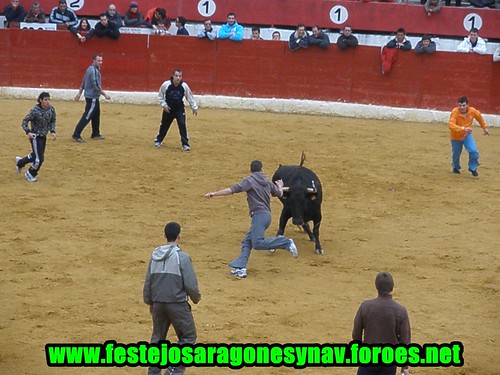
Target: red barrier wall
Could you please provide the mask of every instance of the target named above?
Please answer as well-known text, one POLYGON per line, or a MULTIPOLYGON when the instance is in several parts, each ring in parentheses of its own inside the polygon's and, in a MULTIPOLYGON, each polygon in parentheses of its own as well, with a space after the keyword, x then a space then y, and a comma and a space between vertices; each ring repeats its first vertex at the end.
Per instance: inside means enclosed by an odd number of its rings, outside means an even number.
POLYGON ((185 78, 196 94, 273 98, 290 98, 345 102, 446 110, 453 106, 459 96, 466 95, 483 113, 500 114, 500 63, 492 63, 492 56, 441 52, 428 56, 416 55, 413 51, 400 53, 391 73, 387 76, 381 75, 380 48, 359 45, 355 50, 341 51, 334 45, 325 51, 315 47, 290 53, 286 42, 244 40, 240 43, 224 40, 211 41, 188 37, 133 35, 124 35, 117 41, 94 38, 83 45, 68 32, 60 31, 53 32, 30 30, 0 30, 0 45, 6 46, 0 50, 0 86, 62 88, 78 89, 83 73, 96 52, 104 53, 103 84, 106 89, 129 91, 157 91, 162 82, 169 77, 173 68, 182 66, 185 78))
MULTIPOLYGON (((481 37, 500 39, 500 11, 488 8, 450 7, 443 7, 439 13, 430 17, 426 15, 421 5, 338 0, 253 0, 249 1, 235 0, 139 0, 139 9, 145 14, 149 8, 164 7, 172 19, 182 14, 188 21, 201 21, 208 17, 218 23, 226 22, 227 12, 236 12, 238 22, 246 26, 259 25, 274 25, 294 27, 299 23, 305 23, 308 27, 318 23, 322 28, 339 29, 348 22, 356 32, 360 30, 376 32, 394 33, 397 28, 404 27, 409 34, 431 34, 439 36, 465 36, 472 26, 479 27, 481 37), (344 9, 337 9, 332 12, 332 8, 340 6, 344 9)), ((99 0, 68 0, 68 5, 79 15, 93 16, 95 18, 106 9, 111 0, 105 3, 99 0)), ((113 0, 122 16, 129 8, 130 0, 113 0)), ((47 13, 57 4, 57 0, 38 0, 47 13)), ((32 0, 20 0, 26 8, 30 7, 32 0)), ((0 0, 1 9, 11 1, 9 0, 0 0)))

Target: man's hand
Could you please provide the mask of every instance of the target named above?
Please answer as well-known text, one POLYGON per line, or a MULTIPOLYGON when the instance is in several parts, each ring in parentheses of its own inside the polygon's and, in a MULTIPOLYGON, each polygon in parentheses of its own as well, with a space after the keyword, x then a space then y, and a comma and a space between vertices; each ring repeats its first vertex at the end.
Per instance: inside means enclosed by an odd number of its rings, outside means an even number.
POLYGON ((193 111, 192 109, 193 115, 197 116, 198 113, 197 110, 193 109, 193 111))
POLYGON ((483 131, 483 135, 489 135, 489 131, 488 128, 484 128, 483 131))

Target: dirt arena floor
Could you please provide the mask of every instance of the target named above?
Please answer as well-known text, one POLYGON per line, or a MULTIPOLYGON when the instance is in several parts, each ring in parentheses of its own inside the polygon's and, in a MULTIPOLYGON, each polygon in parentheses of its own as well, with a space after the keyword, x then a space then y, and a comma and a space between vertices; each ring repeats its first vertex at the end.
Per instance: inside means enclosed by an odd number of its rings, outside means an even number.
MULTIPOLYGON (((29 183, 15 171, 14 156, 27 154, 30 146, 19 124, 36 101, 1 99, 0 208, 0 373, 11 375, 34 374, 145 374, 145 368, 48 368, 43 347, 47 343, 101 343, 112 339, 125 344, 149 340, 152 323, 141 297, 147 262, 153 249, 163 242, 164 223, 174 220, 182 224, 182 247, 193 259, 203 298, 193 309, 200 343, 348 343, 351 338, 352 322, 360 302, 376 296, 373 280, 378 271, 389 270, 395 278, 394 298, 408 308, 415 344, 460 342, 464 343, 464 368, 411 368, 412 375, 453 374, 470 375, 499 374, 500 342, 499 262, 500 226, 500 142, 497 128, 486 138, 477 127, 474 133, 481 155, 480 177, 474 179, 466 170, 466 158, 461 158, 465 169, 460 176, 451 173, 447 124, 426 124, 222 110, 200 109, 198 117, 187 115, 192 151, 182 153, 177 128, 174 124, 162 148, 152 147, 160 116, 158 107, 102 103, 102 131, 107 140, 90 141, 90 126, 84 131, 85 145, 71 141, 72 131, 83 110, 84 103, 52 101, 57 111, 57 142, 48 141, 46 159, 36 183, 29 183), (247 175, 251 159, 262 159, 265 173, 270 177, 279 164, 298 164, 302 150, 308 155, 305 164, 320 176, 324 188, 323 219, 321 233, 325 256, 314 255, 314 244, 291 223, 285 233, 295 239, 300 252, 297 260, 284 251, 272 253, 253 251, 246 280, 231 279, 227 263, 239 253, 240 242, 250 224, 244 194, 206 200, 203 193, 227 187, 247 175)), ((356 374, 356 368, 242 368, 241 374, 356 374)), ((235 371, 225 368, 189 368, 187 374, 229 374, 235 371)), ((273 199, 273 222, 267 234, 274 236, 282 203, 273 199)), ((177 341, 172 331, 167 338, 177 341)))

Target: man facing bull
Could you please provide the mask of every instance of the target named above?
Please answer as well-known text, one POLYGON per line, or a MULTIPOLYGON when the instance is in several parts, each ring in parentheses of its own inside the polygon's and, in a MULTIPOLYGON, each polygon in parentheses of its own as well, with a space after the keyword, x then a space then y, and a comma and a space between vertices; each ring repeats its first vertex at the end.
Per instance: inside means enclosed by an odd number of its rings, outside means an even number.
POLYGON ((251 226, 244 238, 241 245, 241 252, 240 256, 229 263, 229 266, 233 268, 231 275, 244 279, 247 275, 246 267, 250 254, 252 248, 259 250, 269 250, 278 248, 288 250, 294 257, 298 257, 298 251, 293 240, 282 236, 264 238, 265 231, 269 226, 271 222, 270 196, 281 197, 283 194, 283 180, 278 180, 273 182, 266 177, 262 170, 262 162, 258 160, 253 160, 250 165, 251 174, 239 182, 228 188, 214 192, 209 192, 205 194, 205 198, 211 198, 217 196, 231 195, 237 193, 246 192, 251 220, 251 226))

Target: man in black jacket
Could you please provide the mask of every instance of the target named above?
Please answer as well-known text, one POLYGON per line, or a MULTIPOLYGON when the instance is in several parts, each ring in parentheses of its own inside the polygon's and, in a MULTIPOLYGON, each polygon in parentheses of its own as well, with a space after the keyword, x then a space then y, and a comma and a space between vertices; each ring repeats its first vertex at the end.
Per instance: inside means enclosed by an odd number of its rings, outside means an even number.
POLYGON ((120 33, 118 26, 113 22, 109 21, 108 17, 106 13, 100 13, 100 21, 95 25, 94 30, 95 30, 94 34, 99 37, 108 37, 112 39, 119 39, 120 33))

